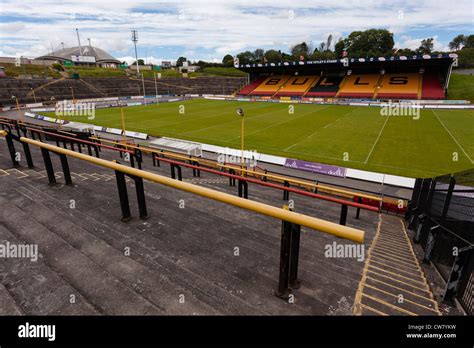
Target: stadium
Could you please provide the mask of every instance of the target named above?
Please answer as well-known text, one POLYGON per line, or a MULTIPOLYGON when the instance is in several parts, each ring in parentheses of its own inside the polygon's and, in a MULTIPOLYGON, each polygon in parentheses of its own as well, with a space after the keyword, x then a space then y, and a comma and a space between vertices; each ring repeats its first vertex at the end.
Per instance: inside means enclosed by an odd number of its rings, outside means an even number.
POLYGON ((301 55, 292 59, 248 61, 233 57, 232 66, 188 73, 184 64, 179 72, 137 62, 127 67, 102 47, 76 46, 54 50, 29 61, 2 62, 5 76, 0 77, 0 258, 0 315, 5 316, 88 316, 92 315, 199 316, 439 316, 473 315, 474 259, 474 116, 472 76, 459 73, 459 52, 400 54, 354 56, 347 52, 333 59, 315 59, 301 55), (458 94, 459 80, 468 94, 458 94))

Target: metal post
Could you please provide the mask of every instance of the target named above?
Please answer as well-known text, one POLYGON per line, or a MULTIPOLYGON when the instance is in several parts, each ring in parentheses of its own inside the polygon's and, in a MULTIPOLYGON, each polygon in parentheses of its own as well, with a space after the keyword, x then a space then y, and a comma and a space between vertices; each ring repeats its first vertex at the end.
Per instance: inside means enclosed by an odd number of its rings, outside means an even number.
POLYGON ((182 181, 182 171, 180 166, 179 165, 175 166, 177 167, 178 175, 178 180, 181 181, 182 181))
POLYGON ((143 179, 140 177, 134 177, 137 196, 137 200, 139 208, 139 215, 141 219, 147 219, 148 217, 145 197, 143 179))
POLYGON ((50 156, 49 151, 43 148, 41 148, 41 150, 43 157, 45 167, 50 185, 55 185, 56 183, 56 181, 53 167, 50 156))
MULTIPOLYGON (((289 191, 285 190, 283 190, 283 200, 289 200, 289 191)), ((290 185, 288 181, 285 181, 284 183, 284 187, 290 187, 290 185)))
POLYGON ((292 224, 291 238, 290 259, 289 282, 289 286, 293 289, 297 289, 300 287, 300 283, 297 278, 298 278, 298 270, 299 256, 300 244, 301 226, 296 224, 292 224))
POLYGON ((121 208, 122 214, 122 221, 126 222, 130 220, 131 220, 131 216, 128 197, 126 185, 126 182, 124 173, 115 170, 117 186, 118 189, 121 208))
POLYGON ((238 183, 238 193, 239 197, 244 197, 242 198, 248 199, 248 183, 244 180, 240 180, 239 178, 238 183))
POLYGON ((171 177, 172 179, 176 179, 174 167, 175 167, 173 163, 170 163, 171 177))
POLYGON ((66 185, 72 185, 72 180, 69 167, 68 162, 66 155, 62 154, 59 154, 62 167, 66 185))
POLYGON ((22 143, 23 147, 23 148, 27 162, 28 168, 33 169, 31 168, 35 168, 34 167, 30 150, 29 146, 30 145, 26 143, 22 143))
POLYGON ((428 236, 424 254, 423 263, 429 263, 431 258, 432 251, 433 251, 436 240, 437 234, 437 230, 438 230, 440 226, 436 225, 429 228, 428 236))
POLYGON ((348 210, 348 206, 344 204, 341 204, 341 210, 340 221, 340 225, 346 225, 347 215, 348 210))
POLYGON ((453 302, 455 297, 456 297, 460 287, 462 278, 465 276, 469 277, 471 274, 464 274, 465 269, 468 269, 469 262, 472 262, 471 259, 474 255, 474 249, 472 247, 468 248, 459 250, 459 254, 455 258, 449 277, 447 283, 445 292, 442 300, 448 302, 453 302))
POLYGON ((290 257, 291 239, 291 223, 286 221, 282 221, 281 238, 280 258, 279 279, 278 289, 275 293, 276 296, 283 299, 287 299, 290 295, 289 282, 290 257))
POLYGON ((18 167, 19 165, 19 161, 17 160, 15 147, 13 141, 12 135, 9 132, 6 136, 6 139, 8 148, 12 162, 12 163, 14 167, 18 167))
POLYGON ((442 216, 443 219, 446 219, 448 211, 449 211, 449 207, 453 192, 455 185, 456 182, 454 177, 450 177, 450 182, 443 209, 442 216))
MULTIPOLYGON (((360 218, 360 210, 361 210, 359 206, 357 209, 355 218, 358 219, 360 218)), ((360 197, 359 196, 357 201, 359 204, 362 203, 362 198, 360 197)))
POLYGON ((92 156, 92 150, 90 144, 87 144, 88 151, 88 155, 91 156, 92 156))

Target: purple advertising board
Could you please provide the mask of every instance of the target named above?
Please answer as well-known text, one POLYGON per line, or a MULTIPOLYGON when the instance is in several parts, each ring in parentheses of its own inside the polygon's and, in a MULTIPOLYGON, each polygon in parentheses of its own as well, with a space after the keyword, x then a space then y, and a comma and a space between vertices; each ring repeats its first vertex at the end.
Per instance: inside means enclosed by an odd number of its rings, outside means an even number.
POLYGON ((310 172, 340 177, 345 177, 346 173, 346 168, 318 163, 302 161, 303 160, 289 159, 287 158, 284 165, 286 167, 302 170, 310 172))

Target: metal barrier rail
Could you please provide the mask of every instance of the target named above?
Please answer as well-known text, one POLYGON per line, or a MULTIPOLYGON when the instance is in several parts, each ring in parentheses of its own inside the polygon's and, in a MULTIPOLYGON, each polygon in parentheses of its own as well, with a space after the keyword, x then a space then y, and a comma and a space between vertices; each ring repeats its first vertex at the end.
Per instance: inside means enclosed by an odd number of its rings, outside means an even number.
POLYGON ((307 216, 261 203, 252 201, 188 183, 172 179, 156 174, 134 168, 129 167, 116 163, 76 152, 27 138, 21 137, 21 141, 47 150, 79 159, 104 167, 130 175, 143 178, 144 179, 198 195, 235 206, 286 221, 334 235, 338 237, 351 240, 362 244, 364 240, 364 231, 340 225, 320 219, 307 216))
MULTIPOLYGON (((292 183, 300 186, 342 194, 374 200, 380 202, 384 201, 383 198, 358 192, 350 191, 314 183, 309 181, 301 180, 274 174, 270 174, 262 172, 257 172, 243 168, 243 171, 246 175, 261 176, 275 181, 292 183)), ((92 137, 89 139, 125 146, 129 148, 134 148, 151 153, 159 154, 163 154, 171 158, 194 161, 199 163, 203 162, 213 162, 212 160, 193 157, 188 157, 184 155, 172 153, 168 151, 159 150, 144 146, 138 146, 130 144, 121 144, 117 141, 96 137, 92 137)), ((222 168, 230 169, 242 171, 240 167, 223 164, 215 162, 215 166, 222 168)))
POLYGON ((158 157, 156 160, 171 164, 172 177, 175 178, 174 166, 178 167, 178 180, 181 180, 181 173, 179 167, 181 166, 193 169, 193 173, 199 173, 200 170, 229 178, 231 186, 235 186, 235 181, 238 180, 239 184, 239 197, 247 198, 248 192, 247 184, 243 189, 242 186, 242 182, 246 183, 249 182, 262 186, 275 188, 284 191, 283 196, 283 200, 289 200, 289 192, 291 192, 309 197, 327 201, 341 205, 340 225, 345 225, 347 217, 347 207, 350 206, 357 208, 356 219, 359 219, 360 213, 360 209, 362 209, 374 212, 379 212, 379 208, 364 204, 332 197, 322 195, 280 185, 266 182, 259 180, 219 171, 186 163, 180 162, 158 157))

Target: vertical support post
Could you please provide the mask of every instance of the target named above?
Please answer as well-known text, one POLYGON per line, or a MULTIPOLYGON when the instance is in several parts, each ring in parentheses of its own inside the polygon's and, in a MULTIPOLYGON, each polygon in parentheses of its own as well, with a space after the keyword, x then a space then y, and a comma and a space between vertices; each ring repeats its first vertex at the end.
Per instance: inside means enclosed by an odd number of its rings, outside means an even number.
POLYGON ((143 179, 140 177, 134 177, 137 196, 137 200, 139 208, 139 215, 141 219, 147 219, 148 217, 146 203, 144 189, 143 179))
POLYGON ((433 251, 436 240, 437 234, 437 230, 438 230, 440 226, 439 225, 435 225, 429 229, 427 241, 424 254, 423 263, 429 263, 431 258, 432 251, 433 251))
POLYGON ((115 171, 117 186, 118 189, 121 208, 122 214, 122 221, 126 222, 130 220, 131 220, 131 216, 128 197, 126 185, 126 182, 124 173, 117 171, 115 171))
POLYGON ((341 210, 340 221, 340 225, 346 225, 347 215, 348 210, 348 206, 345 204, 341 204, 341 210))
POLYGON ((174 167, 175 167, 173 163, 170 163, 171 177, 172 179, 176 179, 176 177, 174 167))
MULTIPOLYGON (((285 190, 283 190, 283 200, 289 200, 289 191, 285 190)), ((284 187, 290 187, 289 182, 287 181, 284 182, 284 187)))
POLYGON ((19 165, 19 161, 17 160, 15 147, 13 141, 13 139, 10 133, 9 132, 6 136, 6 140, 12 163, 14 167, 18 167, 19 165))
POLYGON ((97 158, 100 158, 99 153, 99 146, 95 145, 94 148, 95 154, 97 158))
POLYGON ((91 145, 89 144, 87 144, 88 154, 90 156, 92 156, 92 152, 91 145))
POLYGON ((71 140, 70 142, 71 150, 74 151, 75 151, 74 143, 75 142, 71 140))
MULTIPOLYGON (((360 210, 362 210, 358 207, 357 209, 355 218, 358 219, 360 219, 360 210)), ((360 197, 359 196, 357 202, 360 203, 362 203, 362 198, 360 197)))
POLYGON ((176 164, 178 175, 178 180, 181 181, 182 181, 182 171, 181 166, 177 165, 176 164))
MULTIPOLYGON (((236 185, 236 179, 233 177, 229 177, 229 186, 233 187, 234 186, 236 185)), ((235 172, 233 169, 229 169, 229 174, 234 175, 235 173, 235 172)))
POLYGON ((34 166, 30 150, 29 145, 28 143, 22 143, 23 147, 23 148, 27 162, 28 168, 32 169, 34 166))
POLYGON ((158 166, 156 164, 157 160, 156 162, 156 156, 155 158, 156 154, 154 153, 152 153, 152 162, 154 167, 158 166))
POLYGON ((248 199, 248 183, 244 180, 240 180, 239 178, 238 183, 238 193, 239 197, 244 197, 242 198, 248 199))
POLYGON ((62 167, 66 185, 72 185, 72 180, 69 167, 68 162, 66 155, 62 154, 59 154, 62 167))
POLYGON ((82 153, 82 145, 79 141, 77 144, 79 153, 82 153))
POLYGON ((286 299, 290 296, 289 281, 290 258, 291 238, 291 223, 286 221, 282 221, 281 238, 280 258, 279 279, 278 288, 275 294, 278 298, 286 299))
POLYGON ((135 168, 135 160, 134 156, 135 158, 134 154, 132 154, 128 153, 130 161, 130 166, 134 168, 135 168))
POLYGON ((296 224, 292 224, 291 238, 290 261, 289 280, 289 284, 290 288, 294 289, 298 289, 300 287, 300 283, 298 280, 298 272, 299 256, 300 244, 301 226, 296 224))
POLYGON ((462 278, 466 276, 469 278, 470 274, 464 274, 464 272, 468 267, 471 258, 474 257, 474 249, 469 248, 464 250, 459 250, 459 254, 455 258, 447 283, 445 292, 442 299, 445 302, 453 302, 459 290, 461 284, 462 278))
POLYGON ((446 219, 448 211, 449 211, 449 207, 453 192, 455 185, 455 178, 451 176, 447 194, 446 196, 445 203, 443 208, 442 217, 444 219, 446 219))
POLYGON ((50 185, 55 185, 56 183, 56 181, 53 166, 51 160, 49 151, 43 148, 41 148, 41 150, 43 157, 45 167, 50 185))

